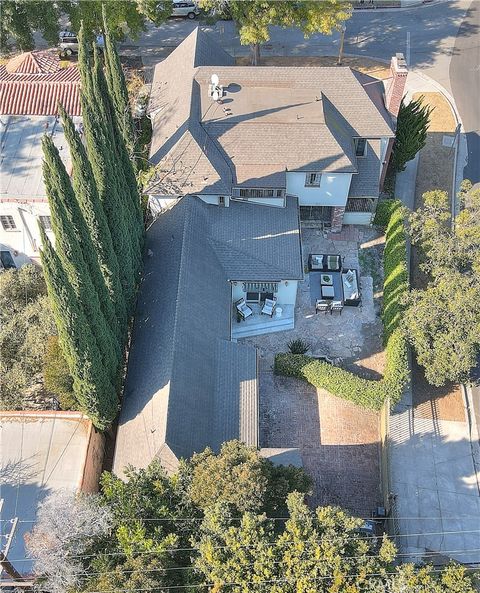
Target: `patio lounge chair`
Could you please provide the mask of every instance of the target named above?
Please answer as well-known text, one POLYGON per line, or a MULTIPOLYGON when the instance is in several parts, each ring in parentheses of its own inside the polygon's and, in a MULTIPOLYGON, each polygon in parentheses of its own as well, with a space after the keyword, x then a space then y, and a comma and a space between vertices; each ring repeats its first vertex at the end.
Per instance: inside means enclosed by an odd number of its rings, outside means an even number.
POLYGON ((331 306, 330 312, 331 314, 334 312, 339 312, 341 315, 344 305, 342 301, 332 301, 331 306))
POLYGON ((272 299, 266 298, 264 304, 262 308, 261 313, 269 316, 272 317, 275 310, 276 304, 277 299, 274 296, 272 299))
POLYGON ((235 302, 236 309, 239 314, 244 321, 247 318, 251 315, 253 315, 253 311, 246 303, 244 298, 242 298, 235 302))
POLYGON ((320 312, 324 312, 325 314, 329 311, 331 303, 330 302, 325 300, 318 299, 316 300, 315 311, 316 313, 320 312))

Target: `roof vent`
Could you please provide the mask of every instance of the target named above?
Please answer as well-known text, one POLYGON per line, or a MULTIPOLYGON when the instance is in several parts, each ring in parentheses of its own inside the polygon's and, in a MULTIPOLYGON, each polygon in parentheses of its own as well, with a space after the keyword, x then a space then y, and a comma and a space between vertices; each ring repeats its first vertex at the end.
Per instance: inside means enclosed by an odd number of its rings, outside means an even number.
POLYGON ((217 101, 223 97, 224 92, 223 87, 219 83, 219 77, 215 74, 211 74, 211 82, 209 85, 208 93, 210 98, 211 98, 215 101, 217 101))

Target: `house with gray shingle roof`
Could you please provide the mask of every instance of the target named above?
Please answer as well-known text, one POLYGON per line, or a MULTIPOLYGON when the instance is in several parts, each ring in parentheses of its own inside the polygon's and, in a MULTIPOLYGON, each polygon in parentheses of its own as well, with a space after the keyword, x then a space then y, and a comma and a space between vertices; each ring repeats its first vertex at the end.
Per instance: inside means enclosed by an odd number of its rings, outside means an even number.
MULTIPOLYGON (((144 467, 157 458, 168 471, 175 471, 181 458, 187 458, 208 446, 217 452, 224 441, 238 439, 258 447, 258 378, 256 349, 236 338, 293 328, 297 286, 303 275, 300 227, 302 218, 341 228, 342 223, 369 223, 393 135, 392 117, 385 108, 379 82, 346 68, 279 68, 235 66, 234 59, 197 28, 169 57, 156 66, 149 105, 153 130, 150 158, 155 167, 148 192, 155 219, 147 233, 148 256, 139 295, 113 467, 114 472, 123 476, 126 465, 144 467), (239 301, 251 311, 248 316, 238 314, 239 301), (265 305, 267 299, 276 301, 274 312, 265 305)), ((283 451, 265 451, 264 455, 282 457, 283 451)))
POLYGON ((233 301, 246 289, 260 297, 270 291, 278 294, 285 313, 278 319, 257 315, 257 320, 265 319, 265 323, 255 327, 260 333, 293 327, 293 312, 298 280, 303 277, 297 199, 288 197, 285 208, 235 201, 226 209, 207 203, 193 196, 185 196, 158 217, 147 232, 147 248, 150 256, 146 258, 144 276, 139 292, 122 407, 119 421, 113 471, 122 476, 126 466, 145 467, 154 458, 159 459, 167 470, 174 472, 180 458, 187 458, 209 446, 216 451, 225 440, 239 439, 250 445, 258 446, 258 381, 256 348, 236 341, 236 332, 244 326, 237 322, 233 301))
POLYGON ((392 61, 392 78, 386 93, 382 81, 345 67, 286 67, 236 66, 234 59, 201 30, 197 28, 163 61, 155 67, 149 110, 153 131, 150 159, 155 168, 148 190, 152 209, 160 210, 185 194, 195 195, 207 203, 228 207, 232 200, 241 200, 285 208, 287 195, 297 196, 302 223, 315 222, 339 231, 343 224, 369 224, 373 216, 394 138, 395 112, 388 103, 390 98, 402 92, 407 69, 395 57, 392 61))

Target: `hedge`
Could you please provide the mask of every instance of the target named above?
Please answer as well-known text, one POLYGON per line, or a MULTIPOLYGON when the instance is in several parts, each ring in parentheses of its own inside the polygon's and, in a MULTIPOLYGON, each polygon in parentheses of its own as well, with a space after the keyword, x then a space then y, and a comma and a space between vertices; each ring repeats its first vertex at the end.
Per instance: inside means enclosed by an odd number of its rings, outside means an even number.
MULTIPOLYGON (((274 373, 300 378, 339 397, 349 400, 361 406, 378 411, 388 397, 392 405, 400 401, 409 376, 407 346, 405 335, 400 327, 400 321, 403 310, 403 298, 408 290, 408 275, 406 259, 406 239, 401 202, 394 200, 382 203, 388 203, 388 218, 384 256, 384 270, 385 274, 382 318, 384 329, 384 340, 386 352, 386 364, 383 378, 377 381, 362 378, 346 370, 308 356, 283 353, 275 356, 274 373)), ((384 211, 380 216, 387 216, 384 211)))
POLYGON ((389 221, 392 214, 398 207, 398 200, 390 199, 386 199, 378 202, 373 224, 378 226, 385 227, 387 226, 389 221))

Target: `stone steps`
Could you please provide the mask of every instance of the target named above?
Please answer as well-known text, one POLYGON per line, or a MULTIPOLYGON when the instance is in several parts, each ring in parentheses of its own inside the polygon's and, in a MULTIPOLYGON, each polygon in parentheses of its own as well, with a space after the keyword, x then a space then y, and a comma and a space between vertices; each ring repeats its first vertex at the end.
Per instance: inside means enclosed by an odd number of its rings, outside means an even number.
POLYGON ((236 324, 232 328, 232 339, 236 339, 253 336, 294 329, 294 318, 279 318, 277 319, 270 319, 254 325, 246 325, 242 326, 242 323, 236 324))

